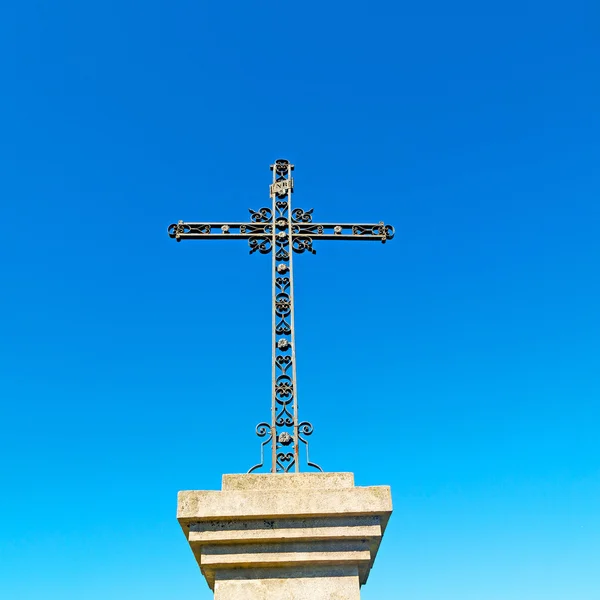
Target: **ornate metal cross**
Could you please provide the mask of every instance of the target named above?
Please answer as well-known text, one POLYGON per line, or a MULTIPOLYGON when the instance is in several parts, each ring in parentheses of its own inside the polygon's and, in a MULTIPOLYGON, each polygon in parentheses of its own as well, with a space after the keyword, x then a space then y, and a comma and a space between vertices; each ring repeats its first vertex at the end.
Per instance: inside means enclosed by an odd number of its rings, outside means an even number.
POLYGON ((313 239, 340 240, 378 240, 384 243, 394 235, 393 227, 382 222, 375 224, 333 224, 312 222, 312 209, 305 211, 299 208, 292 209, 293 179, 291 173, 295 166, 280 158, 271 167, 273 178, 270 188, 271 208, 250 209, 251 221, 244 223, 222 222, 215 223, 179 222, 168 227, 169 236, 179 241, 189 239, 247 239, 251 253, 272 254, 272 294, 273 298, 272 339, 272 386, 271 423, 263 422, 256 427, 256 434, 265 440, 261 443, 261 462, 251 468, 251 472, 264 466, 264 448, 271 441, 271 472, 300 471, 299 449, 301 444, 305 445, 307 466, 322 470, 319 466, 310 461, 306 436, 312 435, 313 427, 309 421, 299 421, 297 403, 293 279, 293 253, 316 252, 313 248, 313 239))

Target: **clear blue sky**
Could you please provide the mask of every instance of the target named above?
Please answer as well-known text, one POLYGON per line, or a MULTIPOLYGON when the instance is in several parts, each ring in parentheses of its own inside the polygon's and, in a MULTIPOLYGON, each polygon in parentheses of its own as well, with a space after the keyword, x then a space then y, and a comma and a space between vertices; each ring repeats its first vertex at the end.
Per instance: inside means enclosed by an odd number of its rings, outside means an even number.
POLYGON ((249 253, 245 243, 174 243, 165 230, 175 220, 245 220, 248 209, 268 204, 269 163, 282 156, 297 164, 295 203, 324 221, 388 221, 397 228, 390 244, 318 243, 316 256, 303 255, 296 260, 299 393, 302 417, 315 423, 311 455, 329 471, 354 471, 359 485, 391 484, 396 507, 363 600, 600 600, 600 310, 599 258, 600 45, 598 5, 590 2, 345 2, 39 1, 23 0, 0 7, 0 180, 2 204, 2 274, 0 450, 0 597, 12 600, 211 599, 174 517, 179 489, 217 489, 223 472, 244 472, 258 457, 254 425, 268 417, 270 374, 270 259, 249 253))

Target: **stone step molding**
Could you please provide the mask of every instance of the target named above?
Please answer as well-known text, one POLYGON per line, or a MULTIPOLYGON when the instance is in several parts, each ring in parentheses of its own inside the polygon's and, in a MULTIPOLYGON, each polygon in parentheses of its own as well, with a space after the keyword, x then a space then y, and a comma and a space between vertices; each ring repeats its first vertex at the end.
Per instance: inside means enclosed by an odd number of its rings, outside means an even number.
POLYGON ((353 473, 308 473, 270 474, 223 475, 222 491, 181 491, 178 497, 178 520, 207 582, 217 600, 359 600, 360 587, 366 583, 392 510, 391 494, 389 486, 355 487, 353 473))

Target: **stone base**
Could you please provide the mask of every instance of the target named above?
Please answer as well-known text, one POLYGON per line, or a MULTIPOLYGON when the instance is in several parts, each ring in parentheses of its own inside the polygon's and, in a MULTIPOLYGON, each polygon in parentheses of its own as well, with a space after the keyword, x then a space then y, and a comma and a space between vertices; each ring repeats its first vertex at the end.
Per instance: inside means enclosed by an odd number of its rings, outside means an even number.
POLYGON ((187 491, 178 493, 178 519, 203 574, 218 600, 360 600, 360 586, 366 582, 392 509, 390 488, 386 486, 355 488, 352 473, 293 473, 295 474, 223 475, 222 491, 187 491))
POLYGON ((320 568, 316 567, 312 569, 302 568, 291 568, 230 571, 219 574, 215 582, 214 591, 214 600, 269 600, 273 599, 284 600, 360 600, 360 587, 357 567, 332 567, 320 568))

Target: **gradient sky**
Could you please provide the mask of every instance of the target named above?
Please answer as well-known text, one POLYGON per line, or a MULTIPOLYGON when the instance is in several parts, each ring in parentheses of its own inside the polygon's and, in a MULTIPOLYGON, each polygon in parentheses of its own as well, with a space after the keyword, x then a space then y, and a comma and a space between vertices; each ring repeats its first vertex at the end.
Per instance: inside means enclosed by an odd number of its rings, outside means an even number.
POLYGON ((391 484, 395 510, 363 597, 367 600, 600 600, 600 280, 599 276, 600 12, 596 3, 529 0, 497 2, 251 2, 19 0, 0 7, 0 182, 2 199, 0 361, 0 597, 12 600, 162 600, 211 597, 174 517, 179 489, 218 489, 222 473, 245 472, 259 457, 254 425, 270 416, 270 259, 249 253, 245 243, 174 243, 165 232, 175 220, 246 220, 249 209, 268 205, 269 163, 282 156, 296 163, 294 203, 324 221, 386 221, 396 226, 396 238, 386 245, 318 242, 316 256, 304 255, 295 260, 298 370, 301 417, 315 423, 310 455, 328 471, 353 471, 358 485, 391 484))

